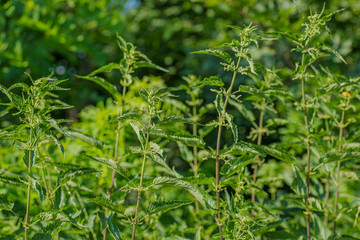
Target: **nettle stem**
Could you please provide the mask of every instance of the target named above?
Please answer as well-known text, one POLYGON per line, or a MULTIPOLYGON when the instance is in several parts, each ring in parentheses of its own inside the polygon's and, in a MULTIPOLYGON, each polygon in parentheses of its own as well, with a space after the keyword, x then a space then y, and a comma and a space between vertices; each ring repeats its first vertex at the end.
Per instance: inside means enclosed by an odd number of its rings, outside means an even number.
MULTIPOLYGON (((239 67, 242 55, 243 49, 244 48, 241 48, 237 63, 232 79, 230 86, 227 91, 227 93, 224 104, 222 112, 219 117, 219 124, 217 137, 216 150, 216 187, 217 209, 218 209, 217 216, 218 220, 219 230, 220 234, 222 232, 222 228, 220 218, 221 220, 220 203, 220 193, 219 180, 220 176, 219 171, 220 166, 219 162, 220 154, 220 149, 221 137, 222 127, 226 110, 227 105, 235 80, 237 74, 237 70, 239 67)), ((223 240, 223 236, 220 236, 221 240, 223 240)))
MULTIPOLYGON (((325 210, 324 216, 325 226, 328 227, 328 223, 329 207, 328 205, 330 192, 330 174, 328 174, 326 179, 325 188, 325 207, 324 212, 325 210)), ((329 128, 329 124, 328 119, 325 119, 325 123, 327 134, 328 132, 328 137, 329 139, 327 140, 328 150, 332 149, 331 148, 331 136, 329 128)))
MULTIPOLYGON (((338 161, 337 169, 336 188, 335 196, 334 209, 334 226, 333 231, 334 235, 336 235, 336 231, 337 215, 337 208, 339 191, 340 179, 340 173, 341 163, 342 162, 338 161)), ((345 109, 342 110, 341 120, 339 126, 340 130, 339 131, 339 151, 343 150, 342 149, 343 130, 344 128, 345 109)))
MULTIPOLYGON (((33 147, 33 126, 30 126, 29 146, 28 155, 28 179, 27 198, 26 212, 25 221, 25 240, 29 239, 28 238, 29 219, 30 212, 31 192, 31 176, 30 178, 31 172, 32 157, 33 147)), ((30 124, 32 124, 31 122, 30 124)))
POLYGON ((151 124, 151 117, 149 117, 149 120, 147 130, 147 134, 145 144, 144 154, 143 156, 141 172, 140 181, 138 190, 136 208, 135 212, 134 223, 132 232, 132 236, 131 240, 134 240, 135 238, 136 228, 138 221, 138 215, 140 204, 140 203, 142 188, 143 179, 144 175, 145 165, 147 153, 149 149, 149 140, 151 124))
MULTIPOLYGON (((262 140, 263 128, 263 121, 265 110, 265 99, 263 99, 261 107, 261 110, 259 119, 259 123, 257 141, 257 145, 261 145, 262 140)), ((257 155, 255 160, 253 176, 253 184, 255 184, 257 179, 257 172, 259 165, 259 155, 257 155)), ((251 197, 252 204, 253 203, 255 203, 256 193, 255 188, 252 188, 251 197)), ((251 210, 253 218, 255 217, 255 210, 251 210)))
MULTIPOLYGON (((113 161, 116 162, 117 162, 118 156, 119 143, 121 142, 121 152, 123 155, 124 151, 124 132, 122 128, 121 130, 121 126, 122 126, 120 121, 118 121, 118 123, 116 131, 116 139, 115 144, 114 157, 113 161)), ((112 172, 112 174, 111 181, 109 189, 108 198, 110 201, 113 190, 113 187, 115 183, 115 177, 116 173, 114 169, 112 172)), ((119 114, 122 115, 125 102, 126 86, 123 86, 122 96, 120 104, 120 109, 119 114)), ((107 236, 107 229, 106 227, 103 236, 103 240, 106 240, 107 236)))
MULTIPOLYGON (((306 196, 305 200, 306 204, 306 215, 307 235, 307 239, 309 240, 311 239, 310 224, 310 218, 309 199, 310 179, 310 153, 311 155, 310 148, 310 140, 309 123, 308 119, 306 103, 305 90, 305 76, 304 76, 306 69, 306 67, 304 67, 301 78, 302 88, 302 96, 304 113, 305 121, 306 133, 307 153, 307 158, 306 179, 306 196)), ((303 53, 302 58, 302 66, 304 66, 305 56, 303 53)))
MULTIPOLYGON (((198 173, 198 163, 197 154, 198 150, 196 146, 194 147, 193 148, 193 155, 194 173, 194 177, 197 177, 198 173)), ((196 118, 197 116, 197 109, 195 104, 193 107, 193 117, 196 118)), ((196 136, 197 136, 197 125, 195 124, 193 124, 193 135, 196 136)), ((199 211, 199 203, 196 199, 195 202, 195 210, 197 214, 199 211)), ((193 99, 193 103, 194 101, 196 99, 193 99)), ((198 186, 198 184, 195 185, 198 186)))

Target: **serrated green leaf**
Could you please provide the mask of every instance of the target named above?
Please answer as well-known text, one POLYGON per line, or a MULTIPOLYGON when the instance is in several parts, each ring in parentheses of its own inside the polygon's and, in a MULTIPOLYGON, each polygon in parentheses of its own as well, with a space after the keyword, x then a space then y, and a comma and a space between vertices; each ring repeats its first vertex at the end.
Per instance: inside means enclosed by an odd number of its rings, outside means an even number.
POLYGON ((12 211, 12 209, 14 206, 14 202, 10 201, 7 194, 0 194, 0 209, 2 209, 8 211, 12 211))
POLYGON ((93 76, 99 73, 110 72, 115 69, 119 69, 122 67, 117 63, 110 63, 106 65, 101 67, 87 75, 90 76, 88 77, 93 76))
POLYGON ((222 113, 224 105, 223 93, 222 95, 222 93, 218 93, 216 96, 216 98, 214 102, 215 104, 216 110, 217 108, 218 113, 222 113))
POLYGON ((102 78, 98 77, 80 76, 77 75, 78 78, 80 78, 91 81, 96 83, 102 87, 112 95, 114 99, 115 99, 120 102, 121 100, 121 96, 117 89, 114 85, 102 78))
POLYGON ((109 121, 111 122, 122 121, 120 120, 135 119, 139 119, 140 115, 138 113, 130 111, 130 112, 125 113, 121 115, 113 116, 109 117, 109 121))
POLYGON ((143 149, 144 149, 145 146, 144 146, 146 139, 145 134, 141 127, 140 123, 136 122, 131 122, 130 124, 133 129, 135 132, 139 141, 140 142, 143 149))
POLYGON ((215 202, 210 196, 194 185, 193 184, 186 181, 180 180, 176 178, 166 177, 156 177, 153 181, 154 186, 155 185, 161 185, 165 184, 173 186, 177 186, 182 188, 186 190, 191 194, 198 200, 200 204, 207 208, 215 209, 216 205, 215 202))
POLYGON ((170 115, 166 116, 161 119, 160 118, 160 123, 165 124, 171 123, 174 122, 180 122, 196 125, 200 125, 200 123, 198 123, 189 119, 178 116, 173 115, 170 115))
POLYGON ((230 149, 230 153, 235 154, 239 154, 252 153, 256 155, 261 155, 259 156, 265 157, 266 155, 266 153, 261 149, 259 145, 257 145, 249 143, 242 141, 239 142, 234 144, 233 144, 230 149))
POLYGON ((30 167, 32 167, 35 163, 36 154, 35 150, 30 150, 32 151, 25 150, 23 158, 23 161, 27 167, 29 167, 29 163, 30 163, 30 167))
POLYGON ((155 136, 165 138, 173 141, 180 142, 181 142, 188 145, 197 147, 201 147, 201 148, 205 146, 205 142, 200 137, 188 134, 179 134, 174 132, 170 132, 157 129, 153 129, 155 130, 151 130, 150 134, 155 136))
POLYGON ((10 184, 16 186, 18 186, 24 184, 26 183, 20 178, 16 178, 5 176, 0 176, 0 181, 6 183, 6 184, 10 184))
POLYGON ((225 118, 229 125, 231 129, 233 136, 235 144, 238 140, 238 132, 237 127, 233 121, 233 116, 227 113, 225 113, 225 118))
POLYGON ((168 70, 153 63, 148 61, 137 61, 139 62, 135 62, 133 66, 134 66, 134 69, 141 68, 151 68, 163 71, 164 72, 169 72, 168 70))
POLYGON ((128 170, 125 168, 119 165, 119 163, 117 163, 110 159, 97 157, 86 155, 88 157, 110 168, 114 170, 121 175, 126 178, 128 178, 128 170))
POLYGON ((195 85, 196 87, 211 86, 216 86, 223 87, 224 85, 224 81, 223 83, 222 79, 217 76, 211 76, 207 78, 205 78, 197 84, 195 85))
POLYGON ((51 133, 46 133, 46 135, 50 137, 50 138, 58 147, 62 153, 64 159, 65 157, 65 151, 63 146, 61 142, 57 137, 56 135, 50 132, 51 133))
POLYGON ((64 135, 64 136, 69 137, 68 133, 67 132, 58 122, 62 120, 56 120, 48 116, 45 116, 44 118, 43 116, 43 120, 47 122, 50 126, 58 131, 64 135))
POLYGON ((242 104, 241 103, 230 98, 229 99, 229 104, 230 104, 236 108, 241 114, 244 118, 251 122, 255 121, 255 117, 253 113, 249 110, 242 104))
POLYGON ((274 148, 269 146, 262 145, 258 147, 267 154, 279 160, 289 163, 295 163, 296 161, 295 157, 287 152, 284 151, 279 149, 274 148))
POLYGON ((85 175, 99 172, 98 170, 91 168, 81 168, 77 169, 71 169, 62 174, 58 179, 58 184, 64 184, 69 181, 70 181, 75 178, 78 177, 85 175))
POLYGON ((78 139, 88 144, 97 148, 102 149, 104 147, 104 143, 100 140, 96 138, 92 137, 78 131, 75 131, 67 130, 68 135, 73 138, 78 139))
POLYGON ((231 56, 226 52, 221 50, 215 49, 205 49, 207 50, 203 50, 192 52, 194 54, 203 54, 212 55, 218 57, 222 59, 227 63, 230 64, 232 60, 231 56))
POLYGON ((99 197, 101 196, 95 198, 89 199, 86 201, 91 202, 106 208, 117 213, 122 214, 124 213, 126 209, 125 208, 122 204, 120 204, 113 202, 113 201, 103 197, 99 197))
POLYGON ((173 209, 178 208, 182 206, 188 205, 192 203, 192 201, 183 201, 175 200, 171 200, 169 201, 161 201, 151 202, 148 206, 146 210, 146 213, 150 215, 160 212, 165 212, 173 209))
POLYGON ((63 212, 54 210, 50 210, 52 211, 44 211, 40 213, 33 218, 33 222, 40 221, 62 222, 68 222, 78 226, 82 226, 82 225, 78 223, 75 219, 71 217, 67 214, 63 212))
POLYGON ((340 55, 340 53, 333 49, 329 46, 323 43, 321 43, 317 45, 317 49, 318 48, 322 50, 333 54, 337 57, 343 62, 346 64, 347 64, 347 63, 344 58, 340 55))
POLYGON ((111 214, 107 220, 107 225, 110 232, 115 239, 116 240, 122 240, 121 236, 120 235, 120 231, 117 225, 116 225, 112 222, 112 218, 113 214, 111 214))
POLYGON ((177 142, 178 147, 181 155, 182 159, 188 162, 193 162, 194 158, 192 151, 190 151, 188 147, 187 148, 186 144, 179 142, 177 142))
POLYGON ((240 157, 237 157, 229 159, 222 167, 220 172, 221 174, 226 176, 230 176, 237 172, 241 169, 243 168, 254 161, 256 156, 247 154, 240 157))
POLYGON ((360 152, 350 151, 336 151, 332 152, 328 152, 325 156, 320 159, 320 162, 325 163, 336 162, 340 161, 344 161, 356 158, 357 160, 360 156, 360 152))
POLYGON ((324 87, 318 89, 317 91, 317 95, 321 96, 322 95, 333 93, 338 93, 342 89, 348 86, 353 85, 357 85, 357 83, 353 82, 343 82, 339 83, 333 83, 324 87))

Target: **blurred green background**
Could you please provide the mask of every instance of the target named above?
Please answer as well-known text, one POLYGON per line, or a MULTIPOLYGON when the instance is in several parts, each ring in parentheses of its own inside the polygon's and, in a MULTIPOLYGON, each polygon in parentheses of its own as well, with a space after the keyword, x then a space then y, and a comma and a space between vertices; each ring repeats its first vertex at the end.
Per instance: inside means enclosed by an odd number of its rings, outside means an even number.
MULTIPOLYGON (((340 64, 335 58, 326 60, 330 69, 349 76, 359 75, 360 71, 359 59, 360 55, 360 0, 301 1, 283 0, 207 0, 202 1, 158 0, 100 0, 96 1, 86 0, 18 0, 2 1, 0 8, 0 82, 7 86, 15 82, 23 81, 27 78, 24 72, 29 72, 34 79, 54 72, 55 77, 60 79, 69 78, 68 85, 73 89, 65 96, 67 102, 75 106, 66 116, 75 120, 77 114, 86 104, 94 104, 106 98, 106 93, 94 84, 76 78, 75 74, 85 75, 106 63, 120 60, 121 54, 116 43, 116 32, 132 43, 156 63, 168 69, 169 73, 164 74, 156 71, 144 70, 136 73, 140 76, 151 74, 163 74, 166 84, 170 86, 178 85, 182 80, 182 75, 193 74, 203 76, 225 74, 219 66, 216 58, 195 55, 191 55, 192 51, 216 46, 230 39, 232 31, 225 26, 232 24, 242 26, 251 22, 259 27, 260 31, 285 31, 289 29, 300 32, 303 13, 308 15, 310 7, 314 11, 320 11, 325 3, 328 10, 345 9, 330 22, 330 28, 333 32, 332 46, 343 54, 349 65, 340 64)), ((254 50, 255 60, 269 66, 294 68, 294 60, 289 54, 291 47, 286 40, 262 43, 262 50, 254 50)), ((118 82, 119 75, 113 74, 113 82, 118 82)))

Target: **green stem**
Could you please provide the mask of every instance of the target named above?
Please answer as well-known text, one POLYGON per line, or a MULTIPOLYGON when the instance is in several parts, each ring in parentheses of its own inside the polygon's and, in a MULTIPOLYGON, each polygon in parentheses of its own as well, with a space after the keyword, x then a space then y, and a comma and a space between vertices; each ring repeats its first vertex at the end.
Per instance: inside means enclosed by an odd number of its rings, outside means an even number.
MULTIPOLYGON (((330 176, 328 173, 325 185, 325 207, 324 212, 325 210, 324 216, 325 226, 328 227, 328 221, 329 209, 328 205, 330 192, 330 176)), ((325 119, 325 124, 327 133, 329 138, 327 142, 328 148, 329 151, 331 147, 331 136, 329 126, 328 119, 325 119)))
POLYGON ((135 239, 135 235, 138 218, 138 214, 139 210, 141 196, 142 186, 144 174, 146 158, 149 146, 150 127, 151 123, 151 117, 149 117, 149 120, 147 130, 147 135, 145 145, 144 153, 142 163, 141 173, 140 180, 137 197, 136 209, 135 213, 134 222, 132 233, 132 237, 131 240, 133 240, 135 239))
MULTIPOLYGON (((196 146, 194 148, 193 146, 193 151, 194 163, 193 161, 194 167, 194 177, 197 177, 198 173, 198 163, 197 154, 198 150, 196 146)), ((197 109, 195 104, 193 107, 193 111, 192 115, 195 119, 197 116, 197 109)), ((196 136, 197 136, 197 125, 195 124, 193 124, 193 135, 196 136)), ((199 203, 196 199, 195 202, 195 210, 197 214, 199 211, 199 203)), ((193 103, 194 101, 196 99, 193 99, 193 103)), ((197 183, 196 186, 198 186, 197 183)))
MULTIPOLYGON (((124 132, 122 128, 121 130, 121 122, 119 121, 117 126, 116 133, 116 140, 115 144, 114 157, 113 161, 116 162, 117 162, 118 157, 118 153, 119 143, 121 139, 121 148, 122 146, 121 152, 124 153, 124 132)), ((113 188, 115 181, 115 177, 116 173, 114 169, 112 172, 111 183, 109 189, 108 198, 110 201, 113 190, 113 188)), ((120 115, 122 115, 125 101, 126 87, 127 86, 123 86, 122 96, 120 104, 120 115)), ((106 227, 103 236, 103 240, 106 240, 107 236, 107 229, 106 227)))
MULTIPOLYGON (((306 204, 306 215, 307 235, 307 240, 311 240, 310 223, 310 218, 309 199, 310 179, 310 153, 311 155, 310 148, 310 138, 309 125, 307 111, 306 103, 305 90, 305 80, 304 75, 306 70, 306 66, 304 68, 301 75, 302 93, 302 98, 304 110, 305 123, 306 131, 307 154, 307 158, 306 179, 306 196, 305 200, 306 204)), ((300 65, 304 66, 305 56, 305 54, 302 54, 302 64, 300 65)))
MULTIPOLYGON (((335 195, 334 210, 334 223, 333 234, 336 235, 337 214, 337 208, 339 191, 340 179, 340 173, 341 163, 342 162, 338 161, 337 170, 336 189, 335 195)), ((342 149, 342 146, 343 130, 345 114, 345 110, 344 109, 342 110, 341 121, 339 127, 340 127, 339 136, 339 151, 343 150, 342 149)))
MULTIPOLYGON (((241 60, 243 49, 244 48, 241 48, 237 63, 232 79, 230 86, 227 91, 226 99, 225 100, 222 113, 220 113, 219 120, 219 124, 217 137, 216 152, 216 170, 215 168, 216 174, 216 191, 217 207, 218 211, 217 214, 219 230, 220 234, 222 232, 222 228, 220 220, 221 219, 220 204, 220 197, 219 180, 220 176, 219 171, 220 166, 219 165, 220 149, 221 137, 222 127, 227 105, 235 80, 237 74, 237 70, 239 66, 241 60)), ((223 240, 223 236, 220 236, 221 240, 223 240)))
MULTIPOLYGON (((263 132, 262 131, 263 125, 263 121, 265 110, 264 111, 265 105, 265 99, 263 99, 261 107, 261 109, 259 121, 258 134, 257 141, 257 145, 261 145, 262 140, 262 136, 263 132)), ((253 184, 255 185, 257 178, 257 172, 259 165, 258 163, 259 159, 259 155, 257 155, 256 158, 254 166, 253 179, 253 184)), ((251 197, 251 199, 252 203, 256 203, 255 202, 256 195, 255 188, 252 188, 251 197)), ((254 219, 255 216, 255 210, 252 210, 252 215, 254 219)))
POLYGON ((30 126, 29 146, 28 155, 29 153, 28 164, 28 179, 27 198, 26 212, 25 221, 25 240, 29 239, 28 238, 29 219, 30 211, 30 205, 31 197, 30 199, 31 191, 31 177, 30 179, 31 171, 31 160, 33 148, 33 141, 32 137, 33 133, 33 128, 34 127, 30 126))

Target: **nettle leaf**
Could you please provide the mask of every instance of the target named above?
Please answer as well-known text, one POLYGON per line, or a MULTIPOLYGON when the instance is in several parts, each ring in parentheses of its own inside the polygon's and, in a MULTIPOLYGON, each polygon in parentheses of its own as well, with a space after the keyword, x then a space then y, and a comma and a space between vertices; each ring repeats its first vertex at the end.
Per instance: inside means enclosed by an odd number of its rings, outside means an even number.
POLYGON ((122 204, 120 204, 113 202, 113 201, 103 197, 100 196, 95 198, 86 200, 89 202, 91 202, 106 208, 112 211, 120 214, 123 215, 126 209, 122 204))
POLYGON ((241 169, 253 162, 255 160, 255 156, 251 154, 252 155, 250 155, 247 154, 240 157, 237 157, 229 159, 222 167, 220 173, 223 175, 228 176, 232 175, 236 173, 241 169))
POLYGON ((268 100, 269 101, 271 101, 271 99, 262 91, 254 87, 246 85, 240 85, 239 87, 239 91, 251 94, 261 98, 261 99, 264 98, 268 100))
POLYGON ((175 171, 176 170, 170 168, 168 164, 166 162, 166 158, 163 154, 163 150, 161 149, 159 145, 153 142, 150 142, 149 147, 150 145, 150 150, 148 154, 148 155, 152 160, 160 165, 165 169, 167 173, 175 177, 181 177, 181 175, 175 171))
POLYGON ((54 203, 54 207, 59 210, 60 209, 64 206, 65 206, 65 194, 61 187, 59 187, 55 192, 54 203))
POLYGON ((317 48, 322 50, 333 54, 338 58, 344 63, 347 64, 347 63, 344 58, 340 55, 340 53, 333 49, 329 46, 323 43, 321 43, 317 45, 317 48))
POLYGON ((115 239, 116 240, 122 240, 121 236, 120 235, 120 231, 117 225, 115 225, 112 221, 113 214, 111 214, 107 220, 107 225, 110 232, 115 239))
POLYGON ((63 146, 61 142, 57 137, 56 135, 50 132, 51 133, 45 133, 58 147, 62 153, 64 159, 65 155, 65 151, 63 146))
POLYGON ((287 152, 284 151, 279 149, 274 148, 269 146, 262 145, 258 147, 267 154, 279 160, 289 163, 295 163, 296 161, 295 157, 287 152))
POLYGON ((20 185, 25 184, 24 180, 23 180, 20 178, 16 178, 5 176, 0 176, 0 181, 6 183, 6 184, 10 184, 15 186, 19 186, 20 185))
POLYGON ((244 118, 251 122, 255 121, 255 117, 252 111, 248 110, 243 104, 236 100, 229 98, 229 104, 235 107, 241 114, 244 118))
POLYGON ((181 180, 194 184, 205 185, 210 185, 214 183, 216 179, 213 177, 206 177, 205 174, 201 173, 196 177, 193 176, 189 177, 183 177, 178 179, 181 180))
POLYGON ((141 127, 141 124, 137 122, 131 122, 130 124, 131 126, 135 132, 137 136, 137 137, 141 144, 143 149, 144 149, 144 145, 146 140, 145 134, 141 127))
POLYGON ((187 145, 180 142, 177 142, 178 147, 181 155, 182 159, 188 162, 193 162, 194 158, 192 151, 189 150, 188 146, 185 146, 187 145))
POLYGON ((359 83, 351 82, 343 82, 339 83, 333 83, 324 87, 318 89, 317 91, 317 95, 319 95, 319 96, 331 93, 338 93, 342 89, 348 86, 352 85, 356 85, 359 83))
POLYGON ((229 125, 233 134, 235 144, 238 140, 238 131, 237 127, 233 121, 233 116, 227 113, 225 113, 225 118, 229 125))
POLYGON ((196 83, 196 87, 211 86, 216 86, 223 87, 224 85, 224 81, 223 83, 222 79, 217 76, 211 76, 207 78, 205 78, 200 82, 197 84, 196 83))
POLYGON ((230 64, 232 60, 231 56, 226 52, 221 50, 215 49, 208 49, 204 50, 201 50, 193 52, 191 53, 196 54, 203 54, 212 55, 218 57, 222 59, 227 63, 230 64))
POLYGON ((126 178, 128 178, 128 174, 129 174, 127 169, 119 165, 121 164, 117 163, 110 159, 97 157, 86 155, 88 157, 110 168, 114 170, 121 175, 126 178))
POLYGON ((73 225, 82 226, 82 225, 77 222, 74 218, 63 212, 55 210, 50 210, 52 211, 44 211, 35 216, 32 221, 34 222, 41 221, 61 222, 67 222, 73 224, 73 225))
POLYGON ((160 212, 165 212, 173 209, 178 208, 182 206, 188 205, 192 203, 192 201, 183 201, 175 200, 171 200, 169 201, 161 201, 151 202, 147 208, 146 211, 146 213, 150 215, 160 212))
POLYGON ((243 54, 244 59, 247 61, 250 67, 250 71, 254 74, 257 75, 257 73, 255 71, 254 62, 252 58, 251 54, 247 53, 249 54, 243 54))
POLYGON ((116 63, 110 63, 106 65, 101 67, 87 75, 89 76, 93 76, 99 73, 110 72, 115 69, 121 69, 121 68, 120 64, 116 63))
POLYGON ((200 204, 207 208, 215 209, 216 207, 215 201, 207 194, 193 184, 176 178, 168 177, 156 177, 153 181, 154 186, 155 185, 160 185, 167 184, 167 185, 180 187, 186 190, 191 194, 198 200, 200 204))
POLYGON ((35 163, 36 154, 35 150, 29 150, 31 151, 26 150, 23 157, 23 160, 26 166, 29 167, 29 163, 30 163, 30 167, 32 167, 35 163))
POLYGON ((122 120, 133 119, 133 120, 141 118, 140 117, 140 115, 138 113, 131 111, 128 112, 121 115, 115 116, 113 116, 109 117, 109 121, 112 122, 120 121, 122 120))
POLYGON ((117 89, 114 85, 102 78, 98 77, 80 76, 77 75, 78 78, 82 78, 83 79, 92 81, 96 83, 102 87, 112 95, 117 101, 121 101, 121 96, 117 89))
POLYGON ((223 111, 224 103, 223 95, 222 93, 218 93, 216 96, 215 103, 214 101, 215 105, 215 106, 218 112, 221 113, 223 111))
POLYGON ((188 134, 180 134, 173 132, 164 131, 159 129, 153 129, 155 130, 151 130, 150 134, 159 137, 166 138, 173 141, 180 142, 184 143, 188 145, 197 147, 201 147, 201 148, 205 146, 205 143, 201 137, 200 139, 200 137, 188 134))
POLYGON ((46 117, 43 117, 43 120, 47 122, 50 126, 58 131, 64 135, 64 136, 69 137, 68 133, 63 128, 63 127, 58 123, 62 121, 60 120, 56 120, 48 116, 44 116, 46 117))
POLYGON ((265 157, 266 155, 266 153, 261 149, 259 145, 257 145, 249 143, 242 141, 239 142, 234 144, 233 144, 230 149, 230 153, 233 154, 239 154, 252 153, 256 155, 261 155, 259 156, 265 157))
POLYGON ((0 194, 0 209, 2 209, 8 211, 12 211, 12 209, 14 206, 14 202, 10 201, 7 194, 0 194))
POLYGON ((296 193, 301 196, 305 196, 306 192, 305 176, 301 173, 295 165, 293 165, 293 170, 295 174, 295 178, 292 183, 291 186, 295 193, 296 193))
POLYGON ((282 97, 290 99, 292 98, 291 94, 286 91, 285 89, 277 88, 267 88, 269 89, 265 89, 264 92, 267 95, 279 97, 282 97))
POLYGON ((151 68, 163 71, 164 72, 169 72, 168 70, 153 63, 148 61, 138 61, 136 62, 135 62, 133 66, 135 68, 133 69, 142 68, 151 68))
POLYGON ((196 125, 200 125, 200 123, 198 123, 189 119, 173 115, 170 115, 166 116, 164 118, 160 119, 160 123, 165 124, 176 122, 180 122, 196 125))
POLYGON ((78 169, 72 169, 67 171, 61 175, 58 179, 58 183, 59 185, 64 184, 69 181, 70 181, 75 178, 78 177, 85 175, 94 173, 98 173, 99 171, 95 169, 91 168, 82 168, 78 169))
POLYGON ((88 144, 97 148, 102 149, 104 147, 104 143, 100 140, 96 138, 92 137, 78 131, 71 131, 67 130, 68 135, 73 138, 78 139, 88 144))
POLYGON ((265 34, 271 35, 273 36, 284 37, 288 39, 297 44, 299 43, 299 41, 300 35, 296 33, 290 32, 280 32, 277 31, 273 32, 266 32, 265 34))
POLYGON ((32 238, 32 240, 51 240, 53 239, 51 234, 49 233, 41 232, 37 232, 32 238))
POLYGON ((337 151, 333 152, 326 153, 325 156, 320 159, 320 162, 326 163, 333 162, 343 161, 350 160, 356 158, 357 160, 360 156, 360 152, 351 151, 337 151))

